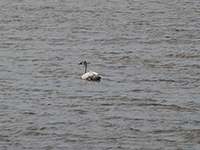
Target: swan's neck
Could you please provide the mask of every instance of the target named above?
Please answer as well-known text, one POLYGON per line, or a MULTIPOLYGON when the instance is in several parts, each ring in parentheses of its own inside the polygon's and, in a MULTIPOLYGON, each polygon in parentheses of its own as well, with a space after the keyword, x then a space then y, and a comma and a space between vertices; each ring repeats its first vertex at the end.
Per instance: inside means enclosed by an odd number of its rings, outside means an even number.
POLYGON ((85 67, 83 75, 84 74, 85 74, 87 70, 87 63, 85 63, 85 67))

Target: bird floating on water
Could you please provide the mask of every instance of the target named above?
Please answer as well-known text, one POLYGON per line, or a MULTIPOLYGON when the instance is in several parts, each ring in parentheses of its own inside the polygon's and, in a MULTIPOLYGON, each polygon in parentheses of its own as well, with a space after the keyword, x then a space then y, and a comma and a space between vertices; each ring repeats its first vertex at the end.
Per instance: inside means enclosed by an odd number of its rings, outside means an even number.
POLYGON ((78 64, 80 65, 84 65, 85 67, 84 72, 81 78, 85 80, 92 81, 100 81, 101 78, 98 74, 98 73, 91 71, 86 73, 87 69, 87 62, 86 61, 82 61, 78 64))

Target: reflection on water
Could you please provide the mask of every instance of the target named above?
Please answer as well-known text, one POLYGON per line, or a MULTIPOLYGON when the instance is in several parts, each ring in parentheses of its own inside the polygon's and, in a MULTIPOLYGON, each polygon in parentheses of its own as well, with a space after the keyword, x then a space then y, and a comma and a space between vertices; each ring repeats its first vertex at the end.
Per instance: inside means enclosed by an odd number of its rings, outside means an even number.
POLYGON ((153 1, 93 1, 87 0, 82 2, 78 1, 36 1, 32 2, 24 1, 15 1, 11 3, 4 0, 1 4, 1 10, 0 79, 1 83, 0 106, 0 124, 0 149, 149 149, 193 149, 197 150, 200 146, 200 130, 199 126, 200 120, 199 86, 200 64, 199 27, 200 1, 167 1, 163 2, 153 1), (102 76, 101 82, 91 82, 80 80, 83 68, 76 64, 83 60, 87 60, 91 70, 96 71, 102 76))

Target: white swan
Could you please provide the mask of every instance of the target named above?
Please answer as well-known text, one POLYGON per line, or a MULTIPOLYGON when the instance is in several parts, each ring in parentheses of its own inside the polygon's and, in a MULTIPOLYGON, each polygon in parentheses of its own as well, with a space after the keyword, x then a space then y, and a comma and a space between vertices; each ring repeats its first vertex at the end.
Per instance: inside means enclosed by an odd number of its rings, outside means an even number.
POLYGON ((81 64, 85 65, 85 69, 83 74, 81 78, 85 80, 94 81, 100 81, 101 78, 98 74, 98 73, 91 71, 86 73, 87 67, 87 62, 86 61, 82 61, 78 64, 81 65, 81 64))

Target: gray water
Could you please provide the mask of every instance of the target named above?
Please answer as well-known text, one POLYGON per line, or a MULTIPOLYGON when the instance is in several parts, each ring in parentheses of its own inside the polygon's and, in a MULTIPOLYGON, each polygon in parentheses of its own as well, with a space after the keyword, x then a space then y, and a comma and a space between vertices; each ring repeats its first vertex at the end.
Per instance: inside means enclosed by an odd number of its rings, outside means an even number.
POLYGON ((159 150, 163 149, 170 150, 200 150, 200 0, 123 0, 119 1, 115 0, 79 0, 36 0, 32 1, 20 0, 1 0, 0 19, 0 132, 0 150, 40 149, 49 150, 53 149, 100 150, 130 150, 159 150), (84 59, 88 62, 88 69, 99 73, 103 77, 99 83, 80 80, 84 67, 77 64, 84 59))

